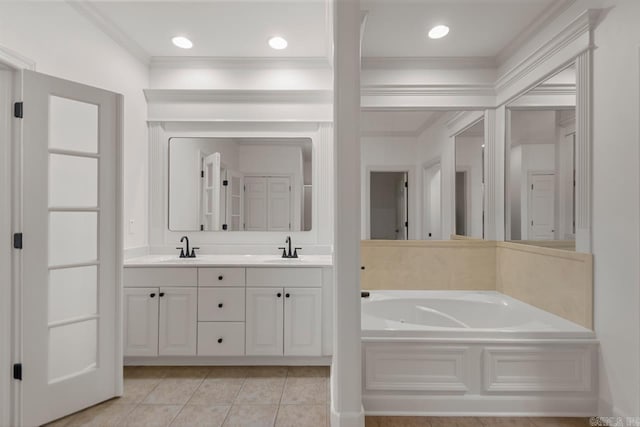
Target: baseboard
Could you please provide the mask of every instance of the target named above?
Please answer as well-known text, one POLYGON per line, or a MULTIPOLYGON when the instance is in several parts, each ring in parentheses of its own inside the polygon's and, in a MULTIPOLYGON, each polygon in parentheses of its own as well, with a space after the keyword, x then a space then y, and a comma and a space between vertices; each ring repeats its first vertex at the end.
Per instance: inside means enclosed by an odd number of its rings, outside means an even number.
POLYGON ((600 398, 598 401, 598 416, 603 417, 615 417, 626 418, 632 415, 625 414, 618 408, 613 405, 612 403, 607 400, 600 398))
POLYGON ((332 401, 331 410, 331 427, 364 427, 365 423, 365 414, 364 409, 362 406, 359 412, 337 412, 334 407, 333 403, 332 401))
POLYGON ((157 357, 124 357, 124 366, 284 366, 331 366, 331 356, 325 357, 279 356, 240 356, 218 357, 194 356, 161 356, 157 357))
POLYGON ((571 417, 587 417, 596 416, 597 397, 564 397, 559 395, 551 396, 484 396, 477 395, 473 396, 465 395, 461 396, 409 395, 378 394, 362 396, 366 415, 417 416, 548 416, 571 417))

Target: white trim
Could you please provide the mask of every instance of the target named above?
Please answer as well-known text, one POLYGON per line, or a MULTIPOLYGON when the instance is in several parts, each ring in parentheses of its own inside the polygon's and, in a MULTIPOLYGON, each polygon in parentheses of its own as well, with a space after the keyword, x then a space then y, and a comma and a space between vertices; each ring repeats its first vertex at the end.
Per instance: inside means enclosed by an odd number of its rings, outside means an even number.
POLYGON ((94 5, 87 1, 75 0, 66 0, 67 4, 89 21, 121 47, 137 59, 147 65, 150 63, 150 56, 146 50, 136 42, 112 21, 101 13, 94 5))
POLYGON ((333 92, 329 90, 218 90, 189 89, 143 89, 147 103, 173 103, 177 102, 226 103, 301 103, 306 104, 325 103, 330 104, 333 100, 333 92))
POLYGON ((155 56, 150 58, 150 70, 158 69, 189 68, 246 69, 330 69, 331 67, 329 59, 325 57, 298 57, 292 58, 270 57, 205 57, 191 56, 187 57, 181 56, 155 56))
POLYGON ((362 57, 362 70, 372 70, 389 69, 394 70, 398 69, 402 70, 409 69, 455 69, 459 70, 478 69, 495 69, 497 65, 495 57, 362 57))
POLYGON ((459 112, 453 115, 446 123, 447 129, 448 127, 450 137, 454 137, 458 136, 481 121, 483 121, 485 116, 485 110, 480 110, 478 111, 467 111, 459 112))
POLYGON ((308 357, 302 356, 194 356, 167 356, 137 357, 129 356, 124 358, 124 366, 199 366, 203 365, 210 366, 231 366, 240 364, 244 365, 267 366, 279 366, 283 365, 296 366, 331 366, 331 356, 308 357))
POLYGON ((36 66, 36 62, 6 47, 0 45, 0 65, 7 65, 11 69, 19 70, 24 69, 31 70, 35 70, 36 66))
POLYGON ((440 222, 439 226, 440 240, 444 239, 443 234, 443 189, 442 166, 441 155, 422 164, 422 171, 421 175, 422 179, 422 190, 421 208, 419 211, 421 214, 422 226, 420 234, 417 238, 421 240, 434 240, 425 235, 428 229, 428 221, 425 208, 427 199, 430 195, 430 191, 425 184, 425 179, 427 176, 427 171, 435 166, 439 166, 440 178, 440 222))
POLYGON ((447 84, 415 85, 390 84, 382 85, 363 85, 361 89, 362 96, 410 96, 417 97, 440 96, 472 96, 495 97, 495 90, 493 84, 447 84))

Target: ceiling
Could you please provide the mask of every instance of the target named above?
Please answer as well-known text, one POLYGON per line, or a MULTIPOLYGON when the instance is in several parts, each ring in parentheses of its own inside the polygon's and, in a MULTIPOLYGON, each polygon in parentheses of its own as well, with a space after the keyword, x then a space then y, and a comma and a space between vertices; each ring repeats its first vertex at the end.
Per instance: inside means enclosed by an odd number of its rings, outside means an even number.
POLYGON ((504 48, 550 7, 555 7, 563 1, 552 0, 368 0, 362 0, 362 8, 368 12, 363 44, 363 57, 497 57, 504 48), (437 24, 446 24, 451 30, 447 37, 439 40, 432 40, 427 37, 428 30, 437 24))
MULTIPOLYGON (((167 1, 140 0, 136 1, 90 0, 70 2, 79 10, 89 17, 114 38, 142 56, 155 57, 187 56, 221 58, 328 58, 331 52, 332 35, 330 31, 328 0, 231 0, 167 1), (278 51, 271 49, 267 44, 267 39, 278 34, 289 41, 288 49, 278 51), (173 46, 171 38, 177 35, 188 36, 195 46, 188 51, 173 46)), ((536 27, 535 23, 570 0, 361 0, 361 7, 368 13, 363 42, 363 57, 496 57, 519 36, 536 27), (450 34, 442 40, 429 40, 426 34, 431 27, 442 22, 452 28, 450 34)))
POLYGON ((230 58, 245 57, 253 58, 270 57, 327 57, 329 50, 326 3, 322 0, 268 1, 263 0, 191 1, 106 1, 93 1, 87 6, 82 6, 100 19, 112 32, 116 32, 130 44, 150 57, 165 56, 186 56, 230 58), (266 42, 275 35, 281 36, 288 40, 288 49, 278 51, 271 49, 266 42), (194 47, 188 50, 177 48, 171 42, 171 38, 177 35, 185 36, 193 41, 194 47))

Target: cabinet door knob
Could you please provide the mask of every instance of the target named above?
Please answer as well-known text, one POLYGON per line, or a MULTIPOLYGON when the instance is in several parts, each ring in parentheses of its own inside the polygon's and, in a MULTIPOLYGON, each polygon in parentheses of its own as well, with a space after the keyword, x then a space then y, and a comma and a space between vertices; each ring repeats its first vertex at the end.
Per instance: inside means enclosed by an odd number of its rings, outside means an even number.
POLYGON ((223 342, 223 338, 219 338, 217 341, 218 343, 222 343, 223 342))
POLYGON ((277 293, 277 297, 279 298, 283 295, 281 293, 277 293))
POLYGON ((222 281, 224 277, 222 276, 224 275, 219 275, 218 278, 219 281, 222 281))
POLYGON ((223 303, 219 303, 218 306, 220 308, 224 307, 223 306, 223 303))
POLYGON ((288 293, 286 293, 285 296, 286 298, 290 298, 290 294, 288 293))
POLYGON ((151 293, 149 296, 152 298, 154 298, 156 294, 155 293, 151 293))
POLYGON ((159 295, 160 297, 164 297, 165 293, 164 292, 160 292, 159 295))

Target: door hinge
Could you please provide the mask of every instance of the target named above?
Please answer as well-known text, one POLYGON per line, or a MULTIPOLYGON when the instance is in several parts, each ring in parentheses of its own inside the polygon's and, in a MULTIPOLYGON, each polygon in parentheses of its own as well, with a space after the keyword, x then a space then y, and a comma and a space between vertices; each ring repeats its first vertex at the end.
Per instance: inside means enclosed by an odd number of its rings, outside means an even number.
POLYGON ((201 170, 201 172, 200 177, 203 178, 204 178, 204 170, 201 170))
POLYGON ((531 188, 532 191, 534 189, 534 185, 532 183, 531 188))
POLYGON ((200 231, 204 231, 204 226, 202 223, 200 226, 200 231))
POLYGON ((224 185, 222 186, 228 186, 228 180, 224 179, 226 180, 223 180, 222 184, 224 185))
POLYGON ((532 219, 531 224, 532 227, 534 225, 534 221, 532 219))
POLYGON ((409 223, 408 225, 408 221, 406 222, 405 223, 405 227, 408 227, 409 223))
POLYGON ((22 380, 23 378, 22 369, 22 365, 21 363, 17 363, 13 365, 13 378, 16 380, 22 380))
POLYGON ((20 233, 14 233, 13 238, 13 245, 14 249, 23 249, 23 235, 20 231, 20 233))
POLYGON ((19 118, 23 118, 23 102, 15 102, 14 105, 14 117, 19 118))
POLYGON ((404 185, 406 189, 407 187, 408 189, 408 181, 405 181, 404 185))
POLYGON ((222 227, 223 230, 227 230, 228 229, 228 225, 227 224, 223 224, 222 227))

